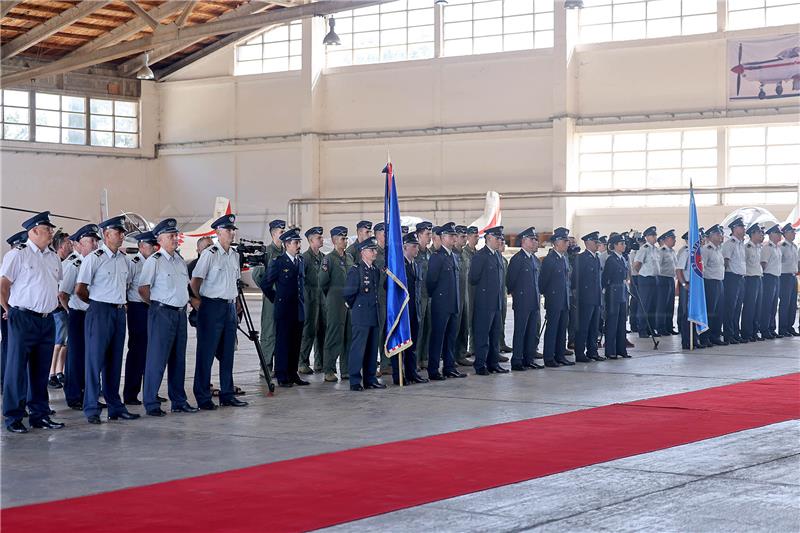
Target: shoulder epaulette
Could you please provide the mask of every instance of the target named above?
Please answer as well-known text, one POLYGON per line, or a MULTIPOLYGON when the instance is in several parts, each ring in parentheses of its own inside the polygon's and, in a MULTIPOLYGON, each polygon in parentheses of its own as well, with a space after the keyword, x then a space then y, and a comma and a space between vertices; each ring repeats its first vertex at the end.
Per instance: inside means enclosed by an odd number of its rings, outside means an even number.
POLYGON ((783 242, 781 245, 785 247, 789 245, 788 244, 787 242, 783 242))
POLYGON ((78 257, 77 256, 75 253, 71 253, 67 258, 68 262, 69 261, 73 260, 78 257))
POLYGON ((162 256, 161 250, 152 254, 157 258, 155 259, 160 259, 162 256))
POLYGON ((27 245, 25 243, 21 243, 15 246, 15 248, 19 250, 21 250, 25 249, 27 245))
POLYGON ((141 257, 137 255, 138 256, 134 256, 132 260, 133 263, 138 263, 141 259, 141 257))
POLYGON ((661 250, 664 251, 665 251, 669 248, 666 246, 662 246, 661 250))
POLYGON ((707 244, 705 247, 710 250, 713 250, 714 248, 712 244, 707 244))
POLYGON ((752 244, 748 242, 746 245, 746 247, 750 248, 751 246, 752 248, 752 244))
POLYGON ((102 249, 99 249, 94 252, 94 253, 97 257, 101 257, 103 254, 104 253, 102 249))
POLYGON ((209 252, 212 253, 217 253, 218 249, 217 245, 213 245, 209 248, 209 252))
POLYGON ((73 262, 74 266, 79 267, 83 261, 79 258, 73 262))

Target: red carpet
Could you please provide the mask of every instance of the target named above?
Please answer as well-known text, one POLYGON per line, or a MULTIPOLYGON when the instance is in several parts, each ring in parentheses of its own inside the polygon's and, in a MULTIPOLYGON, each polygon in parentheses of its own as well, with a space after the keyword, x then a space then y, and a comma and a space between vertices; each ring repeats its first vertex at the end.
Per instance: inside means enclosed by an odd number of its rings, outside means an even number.
POLYGON ((3 532, 128 532, 211 531, 216 532, 293 531, 314 529, 625 457, 654 451, 800 417, 800 373, 790 375, 621 404, 315 456, 77 498, 6 509, 1 514, 3 532), (394 465, 389 474, 374 467, 377 458, 391 458, 394 465))

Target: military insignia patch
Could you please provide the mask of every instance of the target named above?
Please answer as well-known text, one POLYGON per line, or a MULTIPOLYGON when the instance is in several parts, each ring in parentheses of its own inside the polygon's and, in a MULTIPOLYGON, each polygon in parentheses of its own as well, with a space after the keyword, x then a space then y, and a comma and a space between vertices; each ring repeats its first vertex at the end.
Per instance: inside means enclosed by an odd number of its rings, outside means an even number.
POLYGON ((321 268, 324 272, 327 272, 329 267, 329 264, 326 258, 322 261, 321 268))

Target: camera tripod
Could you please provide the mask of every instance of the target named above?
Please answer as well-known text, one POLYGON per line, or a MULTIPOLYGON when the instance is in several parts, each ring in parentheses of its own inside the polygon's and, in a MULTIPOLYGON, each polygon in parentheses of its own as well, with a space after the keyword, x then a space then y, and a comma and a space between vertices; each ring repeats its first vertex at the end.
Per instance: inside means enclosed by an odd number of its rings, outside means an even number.
POLYGON ((261 368, 266 380, 269 391, 267 395, 274 396, 275 386, 272 381, 270 371, 265 361, 259 338, 259 331, 254 328, 254 324, 243 291, 243 284, 240 279, 237 283, 238 294, 237 298, 242 308, 244 320, 244 324, 248 330, 243 329, 241 325, 237 325, 237 328, 250 340, 254 343, 261 368))

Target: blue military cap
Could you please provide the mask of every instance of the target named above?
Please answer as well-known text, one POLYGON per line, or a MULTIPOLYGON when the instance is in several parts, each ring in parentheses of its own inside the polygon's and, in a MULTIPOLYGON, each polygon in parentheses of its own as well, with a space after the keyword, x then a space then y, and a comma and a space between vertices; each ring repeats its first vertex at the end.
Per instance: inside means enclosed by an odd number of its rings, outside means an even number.
POLYGON ((722 228, 719 224, 715 224, 707 230, 706 230, 704 235, 709 236, 714 233, 718 233, 720 234, 724 233, 722 228))
POLYGON ((433 226, 431 222, 429 221, 423 221, 416 224, 416 231, 418 232, 426 230, 432 230, 433 226))
POLYGON ((378 247, 377 241, 374 237, 370 237, 356 244, 357 250, 360 252, 366 249, 377 249, 378 247))
POLYGON ((22 223, 22 227, 26 230, 30 230, 37 226, 42 225, 46 225, 53 228, 57 227, 49 220, 50 211, 44 211, 33 216, 22 223))
POLYGON ((286 221, 279 219, 275 219, 269 222, 269 228, 270 230, 279 229, 284 230, 286 227, 286 221))
POLYGON ((347 237, 348 231, 347 227, 341 226, 336 226, 332 228, 331 227, 330 233, 331 237, 341 236, 346 237, 347 237))
POLYGON ((286 242, 294 240, 301 240, 300 234, 298 228, 290 228, 282 233, 279 238, 282 242, 286 242))
POLYGON ((478 235, 479 233, 479 228, 476 226, 468 226, 467 229, 467 234, 470 235, 478 235))
POLYGON ((763 232, 764 228, 758 223, 757 222, 752 224, 745 230, 747 234, 752 236, 754 233, 759 232, 763 232))
POLYGON ((657 236, 657 230, 655 226, 650 226, 642 232, 642 236, 645 237, 650 235, 655 236, 657 236))
POLYGON ((23 230, 9 237, 6 241, 12 247, 22 243, 26 242, 28 238, 28 234, 27 230, 23 230))
POLYGON ((737 217, 727 225, 731 229, 732 229, 736 227, 745 227, 744 221, 743 221, 742 217, 737 217))
POLYGON ((456 233, 460 235, 466 235, 467 233, 467 227, 464 225, 456 225, 455 228, 456 233))
POLYGON ((524 238, 531 238, 539 240, 538 239, 538 235, 536 231, 535 227, 529 227, 521 232, 518 236, 520 240, 524 238))
POLYGON ((662 234, 658 238, 659 241, 671 237, 675 237, 675 231, 674 229, 670 229, 662 234))
POLYGON ((550 238, 551 243, 557 240, 569 240, 569 230, 563 227, 559 227, 554 229, 553 233, 550 238))
POLYGON ((419 245, 419 241, 417 237, 416 233, 410 233, 403 236, 403 244, 406 245, 406 244, 411 245, 419 245))
POLYGON ((599 231, 595 231, 583 236, 581 239, 583 241, 592 241, 599 242, 599 231))
POLYGON ((607 244, 608 240, 607 236, 603 235, 598 238, 598 242, 605 245, 607 244))
POLYGON ((775 224, 766 230, 765 234, 780 233, 781 233, 781 229, 779 225, 780 224, 775 224))
POLYGON ((216 220, 211 224, 212 229, 229 229, 234 230, 238 229, 235 224, 236 216, 235 214, 228 214, 222 216, 216 220))
POLYGON ((441 236, 441 226, 432 226, 431 231, 436 235, 441 236))
POLYGON ((380 231, 385 231, 385 224, 384 222, 380 222, 376 224, 375 224, 373 228, 373 231, 377 232, 380 231))
POLYGON ((703 227, 699 227, 698 230, 699 235, 703 236, 704 234, 705 236, 705 228, 703 227))
POLYGON ((308 238, 313 235, 323 235, 324 231, 322 227, 320 226, 314 226, 316 227, 309 228, 304 234, 306 238, 308 238))
POLYGON ((689 232, 687 231, 680 237, 684 240, 688 241, 689 236, 689 232))
POLYGON ((409 226, 405 225, 402 225, 401 228, 401 234, 403 235, 407 235, 409 232, 409 226))
POLYGON ((496 226, 494 227, 488 228, 484 231, 484 235, 490 235, 496 238, 504 239, 504 235, 503 232, 505 227, 501 226, 496 226))
POLYGON ((119 216, 113 217, 106 220, 102 221, 98 224, 99 228, 103 230, 110 229, 114 229, 125 232, 125 224, 124 226, 125 218, 124 214, 119 216))
POLYGON ((371 230, 372 228, 372 221, 362 220, 357 223, 357 229, 366 229, 371 230))
POLYGON ((142 232, 134 236, 134 237, 138 242, 142 242, 153 245, 157 244, 157 240, 156 237, 152 231, 145 231, 147 232, 142 232))
POLYGON ((453 235, 457 234, 457 233, 454 222, 448 222, 444 224, 443 224, 440 229, 440 233, 444 235, 453 235))
POLYGON ((792 225, 791 223, 787 223, 781 228, 781 232, 785 234, 786 233, 791 231, 795 231, 795 229, 792 225))
POLYGON ((88 236, 95 238, 99 241, 101 239, 99 226, 95 224, 87 224, 80 228, 68 238, 74 242, 77 242, 84 237, 88 236))
POLYGON ((624 242, 624 237, 619 234, 615 234, 617 235, 612 235, 608 240, 608 248, 612 248, 617 244, 621 242, 624 242))
POLYGON ((153 228, 152 233, 156 237, 164 233, 178 233, 177 223, 176 219, 172 218, 168 218, 161 221, 153 228))

